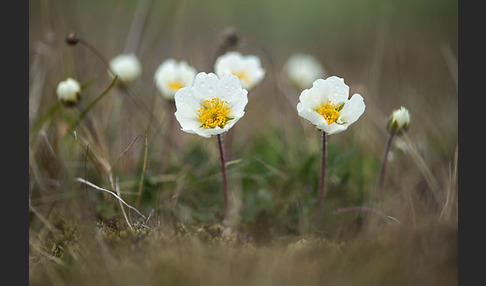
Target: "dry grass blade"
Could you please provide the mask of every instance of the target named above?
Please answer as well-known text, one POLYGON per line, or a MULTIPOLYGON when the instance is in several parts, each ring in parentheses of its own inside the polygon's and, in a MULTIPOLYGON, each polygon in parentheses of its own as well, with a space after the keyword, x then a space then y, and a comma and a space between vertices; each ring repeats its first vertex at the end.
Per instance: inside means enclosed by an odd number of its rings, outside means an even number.
POLYGON ((411 141, 407 134, 403 134, 403 137, 408 147, 407 149, 413 160, 422 173, 426 181, 429 186, 434 197, 437 202, 440 203, 439 190, 440 187, 430 168, 425 161, 421 154, 417 150, 411 141))
POLYGON ((109 193, 110 194, 116 198, 122 203, 130 209, 134 210, 137 214, 139 214, 142 218, 146 220, 146 217, 141 213, 134 207, 128 204, 120 197, 115 193, 106 189, 99 187, 90 182, 78 177, 79 178, 75 178, 75 182, 76 181, 86 184, 91 187, 97 190, 109 193))
POLYGON ((368 207, 356 206, 358 207, 341 208, 333 212, 335 214, 340 214, 344 213, 357 211, 362 212, 366 212, 376 214, 386 222, 389 223, 396 222, 394 223, 399 223, 401 222, 397 219, 391 216, 387 215, 381 211, 377 209, 368 207))
POLYGON ((132 141, 122 152, 111 165, 111 169, 113 169, 113 168, 126 153, 133 145, 138 139, 140 136, 140 134, 136 136, 132 141))
POLYGON ((145 129, 145 142, 144 159, 140 181, 137 196, 136 205, 138 208, 140 201, 141 193, 142 193, 144 177, 146 168, 148 151, 147 129, 147 127, 146 126, 145 129))
POLYGON ((444 217, 448 219, 455 218, 457 219, 457 212, 458 208, 457 201, 457 193, 458 189, 457 188, 458 161, 458 151, 457 146, 454 157, 453 168, 451 172, 450 170, 446 199, 444 206, 438 219, 443 219, 444 217))
MULTIPOLYGON (((122 211, 124 217, 127 223, 131 230, 132 229, 133 229, 132 225, 131 225, 130 221, 129 221, 123 206, 121 202, 122 201, 119 201, 120 207, 122 211)), ((119 181, 117 176, 116 179, 115 189, 119 197, 121 197, 121 193, 119 187, 119 181)))

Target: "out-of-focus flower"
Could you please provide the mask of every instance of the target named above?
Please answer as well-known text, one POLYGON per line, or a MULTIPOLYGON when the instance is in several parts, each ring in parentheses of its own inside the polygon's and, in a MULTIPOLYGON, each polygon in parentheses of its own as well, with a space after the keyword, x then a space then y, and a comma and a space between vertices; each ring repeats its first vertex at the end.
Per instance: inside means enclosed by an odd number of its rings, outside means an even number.
MULTIPOLYGON (((117 56, 110 60, 109 64, 110 68, 118 77, 119 82, 124 86, 128 86, 130 84, 135 80, 141 75, 141 64, 139 60, 135 54, 132 53, 128 54, 121 54, 117 56)), ((114 76, 109 72, 110 76, 114 76)))
POLYGON ((284 71, 286 75, 294 86, 300 90, 310 87, 314 81, 320 78, 324 78, 326 74, 325 70, 317 59, 311 55, 298 53, 291 56, 287 61, 284 66, 284 71))
POLYGON ((388 132, 394 135, 398 135, 404 133, 402 132, 407 131, 410 123, 410 116, 409 111, 404 107, 402 105, 400 109, 395 109, 392 113, 388 122, 387 127, 388 132))
POLYGON ((299 98, 300 102, 297 105, 298 114, 305 119, 316 125, 316 128, 330 135, 339 133, 345 130, 352 124, 357 121, 360 116, 364 113, 365 107, 364 101, 361 95, 355 93, 349 100, 349 87, 345 84, 343 79, 335 76, 331 76, 326 79, 317 79, 313 84, 311 88, 303 90, 299 98))
POLYGON ((189 86, 193 84, 194 79, 196 75, 196 69, 190 66, 184 61, 178 62, 173 59, 167 59, 158 67, 154 75, 154 79, 156 86, 165 99, 174 100, 174 96, 177 91, 181 88, 189 86))
POLYGON ((75 106, 79 101, 81 97, 81 88, 79 82, 72 78, 68 78, 65 80, 60 82, 57 87, 56 91, 58 99, 61 103, 67 106, 75 106))
POLYGON ((238 77, 231 75, 226 75, 219 78, 215 74, 202 72, 196 75, 193 86, 185 87, 178 90, 175 95, 175 102, 176 108, 175 117, 179 121, 182 131, 208 138, 213 135, 221 134, 228 131, 245 114, 244 109, 248 101, 247 90, 242 88, 238 77))
POLYGON ((242 87, 248 90, 252 88, 257 84, 261 82, 265 75, 265 71, 262 67, 259 57, 253 55, 249 55, 243 56, 240 52, 231 51, 217 58, 216 62, 214 67, 216 75, 221 78, 225 75, 230 74, 236 75, 239 79, 242 87))

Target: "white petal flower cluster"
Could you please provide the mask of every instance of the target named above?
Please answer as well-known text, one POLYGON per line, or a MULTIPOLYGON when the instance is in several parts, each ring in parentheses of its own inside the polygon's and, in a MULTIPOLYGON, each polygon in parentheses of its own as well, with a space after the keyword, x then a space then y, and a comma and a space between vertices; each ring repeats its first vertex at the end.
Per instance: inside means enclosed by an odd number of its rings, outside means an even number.
POLYGON ((311 55, 298 53, 293 55, 288 59, 283 68, 286 75, 293 85, 300 90, 310 87, 314 81, 320 78, 323 78, 327 75, 323 67, 320 63, 315 57, 311 55))
POLYGON ((190 66, 184 61, 177 62, 176 60, 172 59, 167 59, 158 67, 155 73, 154 79, 156 86, 165 99, 174 100, 175 93, 181 88, 186 87, 192 85, 197 72, 196 73, 196 69, 190 66))
POLYGON ((220 78, 225 75, 230 74, 236 75, 239 79, 243 88, 249 90, 262 81, 265 75, 265 71, 262 67, 259 57, 253 55, 249 55, 243 56, 240 52, 231 51, 217 58, 214 68, 216 75, 220 78))
POLYGON ((79 101, 81 96, 81 88, 79 82, 72 78, 68 78, 65 80, 60 82, 57 87, 56 92, 59 101, 63 104, 67 106, 72 106, 76 105, 79 101))
POLYGON ((230 74, 219 77, 213 73, 200 72, 196 77, 192 86, 185 87, 178 90, 175 95, 175 101, 176 109, 175 116, 181 126, 182 131, 208 138, 212 136, 226 132, 245 114, 244 109, 248 102, 247 90, 242 88, 238 77, 230 74))
POLYGON ((361 95, 355 93, 349 100, 349 87, 345 84, 343 79, 335 76, 331 76, 326 79, 317 79, 310 89, 306 89, 301 93, 297 107, 298 114, 305 119, 316 125, 316 128, 330 135, 339 133, 345 130, 352 124, 357 121, 360 116, 364 113, 365 107, 364 101, 361 95))
MULTIPOLYGON (((135 80, 141 75, 141 64, 139 60, 135 54, 131 53, 129 54, 121 54, 113 58, 109 63, 110 68, 118 77, 119 82, 123 85, 126 86, 130 84, 135 80)), ((110 76, 114 76, 109 72, 110 76)))

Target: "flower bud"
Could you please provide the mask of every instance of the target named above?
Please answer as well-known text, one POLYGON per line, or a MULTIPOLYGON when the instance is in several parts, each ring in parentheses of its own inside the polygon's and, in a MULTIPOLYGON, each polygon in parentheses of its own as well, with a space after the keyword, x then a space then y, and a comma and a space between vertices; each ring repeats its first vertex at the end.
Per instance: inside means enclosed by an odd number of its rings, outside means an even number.
POLYGON ((388 132, 392 134, 393 135, 397 135, 401 134, 405 131, 407 131, 410 123, 410 118, 409 111, 404 107, 402 105, 400 109, 398 109, 394 110, 388 122, 387 127, 388 132))
POLYGON ((79 101, 81 97, 81 88, 79 83, 75 80, 71 78, 67 78, 66 80, 60 82, 57 87, 56 91, 58 98, 59 101, 66 106, 71 107, 76 105, 79 101))
POLYGON ((231 28, 226 29, 223 34, 223 40, 226 44, 228 47, 232 47, 236 46, 239 42, 240 39, 239 38, 237 31, 234 27, 229 27, 231 28))
POLYGON ((80 38, 79 33, 75 32, 70 32, 66 37, 66 39, 65 40, 68 45, 75 45, 79 42, 80 38))
MULTIPOLYGON (((126 86, 130 84, 141 75, 141 64, 139 60, 135 54, 120 54, 111 60, 109 63, 110 68, 118 77, 119 82, 123 85, 126 86)), ((113 75, 110 73, 111 77, 113 75)))

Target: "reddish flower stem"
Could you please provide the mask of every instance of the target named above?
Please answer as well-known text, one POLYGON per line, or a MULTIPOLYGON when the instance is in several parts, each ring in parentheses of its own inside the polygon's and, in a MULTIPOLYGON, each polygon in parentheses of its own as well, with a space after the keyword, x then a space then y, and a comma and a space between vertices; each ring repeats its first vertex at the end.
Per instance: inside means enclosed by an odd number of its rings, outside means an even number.
POLYGON ((323 131, 322 130, 321 137, 321 144, 322 148, 321 155, 321 164, 320 181, 318 191, 318 199, 316 213, 316 217, 319 213, 320 214, 323 204, 325 192, 325 176, 326 170, 327 148, 327 133, 323 131))
POLYGON ((224 205, 224 218, 223 222, 227 220, 229 214, 228 195, 227 182, 226 169, 225 150, 221 134, 218 134, 217 136, 219 149, 220 153, 220 158, 222 173, 222 180, 223 184, 222 189, 223 193, 224 205))
POLYGON ((382 159, 381 167, 379 177, 376 194, 375 195, 375 202, 379 202, 381 200, 382 194, 385 178, 386 169, 388 158, 388 154, 391 148, 391 144, 394 136, 391 132, 388 137, 382 159))

